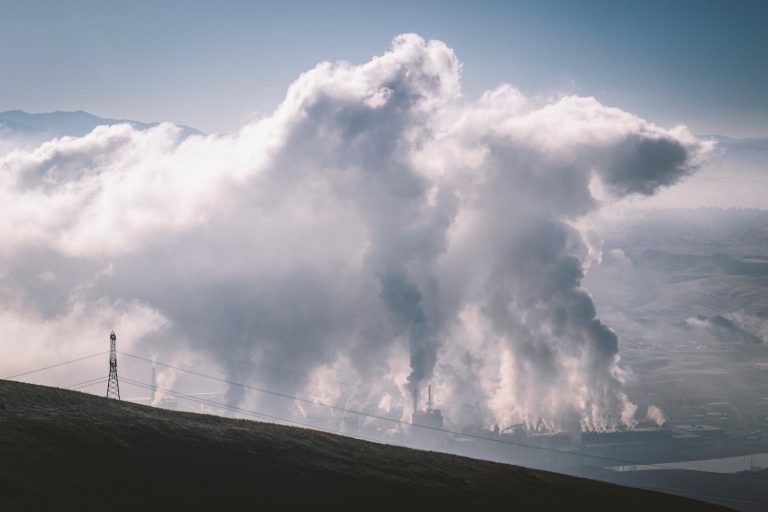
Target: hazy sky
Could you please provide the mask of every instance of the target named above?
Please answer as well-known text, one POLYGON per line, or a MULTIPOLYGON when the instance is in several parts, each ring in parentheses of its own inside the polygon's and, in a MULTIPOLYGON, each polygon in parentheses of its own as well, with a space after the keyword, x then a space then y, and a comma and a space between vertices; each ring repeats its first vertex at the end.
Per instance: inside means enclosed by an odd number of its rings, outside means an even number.
POLYGON ((346 60, 358 64, 383 51, 393 36, 408 31, 447 42, 464 63, 463 95, 470 99, 502 82, 509 82, 527 94, 573 93, 595 96, 606 105, 616 105, 667 127, 684 121, 695 133, 722 133, 734 136, 768 136, 768 67, 764 62, 768 39, 768 2, 725 1, 623 2, 453 2, 449 1, 327 2, 216 2, 16 1, 0 0, 0 110, 21 109, 33 112, 82 109, 103 116, 146 120, 171 120, 210 132, 234 130, 250 119, 271 112, 297 75, 322 60, 346 60))

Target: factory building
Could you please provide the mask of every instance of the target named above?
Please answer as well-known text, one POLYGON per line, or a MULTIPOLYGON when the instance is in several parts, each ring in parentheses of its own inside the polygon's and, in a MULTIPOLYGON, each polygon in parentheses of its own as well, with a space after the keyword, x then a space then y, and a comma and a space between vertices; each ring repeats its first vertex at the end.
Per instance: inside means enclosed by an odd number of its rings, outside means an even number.
POLYGON ((415 401, 413 414, 412 425, 426 427, 428 428, 416 428, 415 431, 427 431, 443 428, 443 417, 440 409, 433 408, 431 385, 428 385, 428 398, 426 411, 418 411, 418 402, 415 401))

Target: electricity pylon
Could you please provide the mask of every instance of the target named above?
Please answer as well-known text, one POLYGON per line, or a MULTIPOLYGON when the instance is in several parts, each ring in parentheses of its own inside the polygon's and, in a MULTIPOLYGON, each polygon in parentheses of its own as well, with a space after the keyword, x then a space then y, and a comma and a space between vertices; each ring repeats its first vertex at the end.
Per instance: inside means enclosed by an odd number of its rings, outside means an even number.
POLYGON ((117 370, 116 339, 117 338, 113 330, 110 335, 110 353, 109 366, 110 366, 106 397, 120 399, 119 386, 117 370))

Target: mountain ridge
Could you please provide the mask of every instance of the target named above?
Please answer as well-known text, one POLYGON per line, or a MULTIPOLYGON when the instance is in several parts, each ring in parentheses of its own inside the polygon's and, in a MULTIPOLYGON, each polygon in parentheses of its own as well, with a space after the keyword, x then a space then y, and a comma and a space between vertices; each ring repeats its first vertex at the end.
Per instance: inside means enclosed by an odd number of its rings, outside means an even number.
MULTIPOLYGON (((4 128, 13 135, 51 138, 65 136, 82 137, 97 127, 102 125, 129 124, 138 129, 143 130, 159 125, 159 122, 148 122, 100 117, 82 110, 72 111, 58 111, 39 113, 31 113, 18 109, 0 112, 0 129, 4 128)), ((181 130, 181 134, 183 138, 193 135, 205 135, 200 130, 184 125, 177 125, 181 130)))

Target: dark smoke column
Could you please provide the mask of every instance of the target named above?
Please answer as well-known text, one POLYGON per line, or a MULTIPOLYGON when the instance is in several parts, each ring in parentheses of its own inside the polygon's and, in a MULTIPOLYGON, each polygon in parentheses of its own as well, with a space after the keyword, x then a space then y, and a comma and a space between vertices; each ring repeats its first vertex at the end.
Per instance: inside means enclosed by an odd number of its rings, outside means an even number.
POLYGON ((430 378, 436 361, 437 343, 434 337, 430 336, 427 318, 422 306, 422 294, 414 283, 410 282, 403 271, 394 271, 381 276, 381 298, 391 313, 405 329, 409 340, 411 372, 408 378, 408 387, 411 393, 413 410, 417 410, 419 397, 419 387, 425 380, 430 378))

